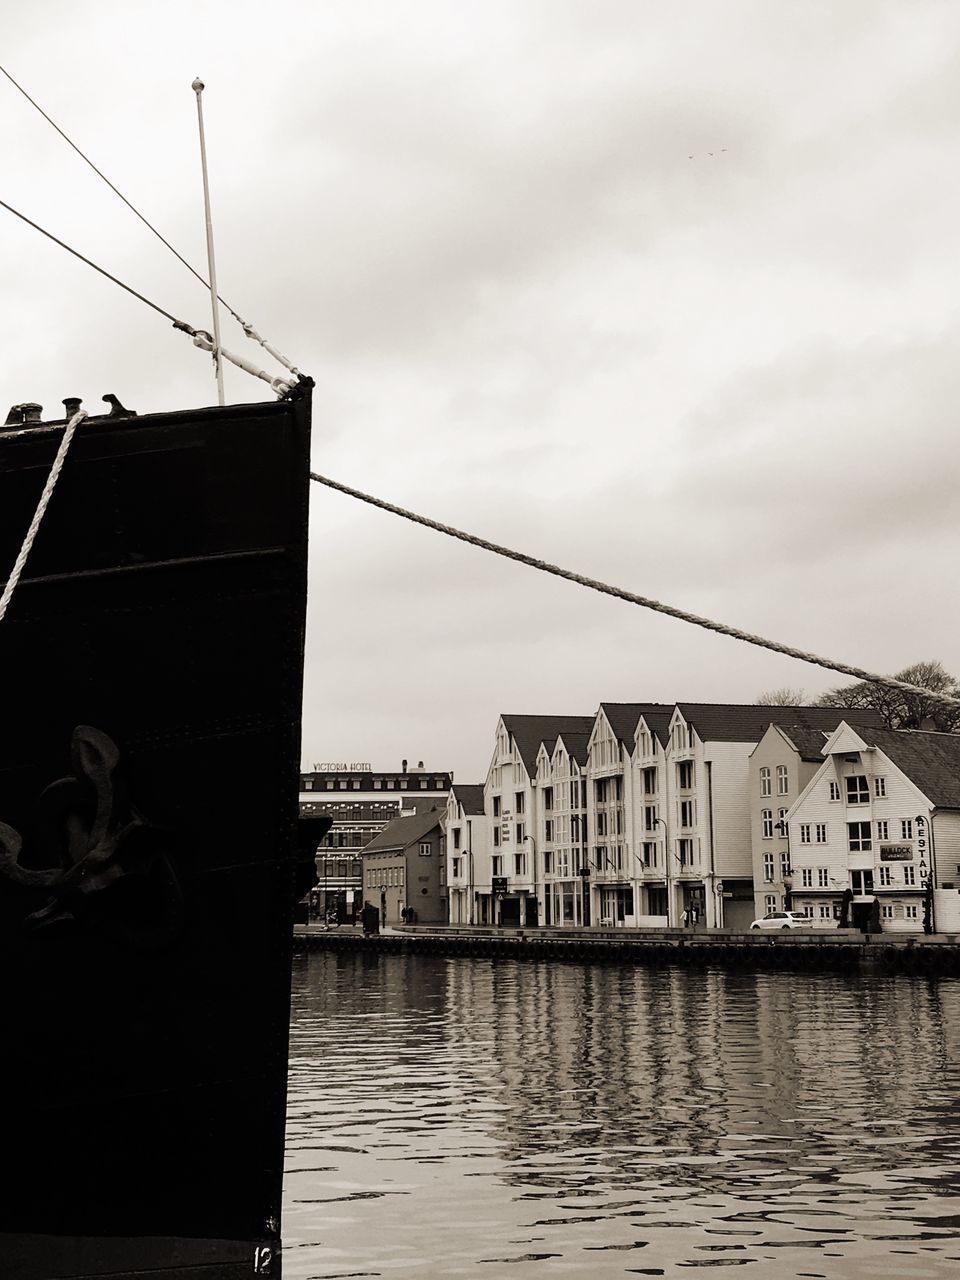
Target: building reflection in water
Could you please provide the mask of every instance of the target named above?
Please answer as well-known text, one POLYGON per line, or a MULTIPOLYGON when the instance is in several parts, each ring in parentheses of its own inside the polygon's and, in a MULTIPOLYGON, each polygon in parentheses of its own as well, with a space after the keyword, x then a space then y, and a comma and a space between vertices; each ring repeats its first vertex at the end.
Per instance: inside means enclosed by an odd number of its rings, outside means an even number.
POLYGON ((952 1274, 960 1255, 956 1231, 960 1141, 960 983, 950 980, 769 973, 326 953, 300 959, 295 987, 289 1129, 285 1276, 331 1276, 356 1271, 394 1276, 464 1274, 487 1263, 564 1266, 576 1274, 622 1274, 636 1265, 667 1276, 680 1266, 767 1261, 783 1275, 850 1277, 923 1263, 918 1275, 952 1274))

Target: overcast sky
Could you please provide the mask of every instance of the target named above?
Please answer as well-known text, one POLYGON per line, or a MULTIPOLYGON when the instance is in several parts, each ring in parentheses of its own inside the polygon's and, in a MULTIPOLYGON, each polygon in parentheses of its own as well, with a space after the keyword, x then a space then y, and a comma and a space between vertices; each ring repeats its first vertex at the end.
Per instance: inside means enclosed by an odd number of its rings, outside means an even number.
MULTIPOLYGON (((959 558, 956 423, 960 401, 960 6, 953 0, 373 0, 132 2, 35 0, 4 15, 2 63, 198 269, 206 267, 193 76, 202 76, 221 294, 314 379, 314 468, 348 484, 607 581, 834 658, 888 673, 928 657, 960 675, 955 577, 959 558)), ((751 701, 772 686, 802 686, 811 697, 842 678, 552 580, 314 486, 303 758, 398 767, 402 756, 479 781, 488 765, 498 712, 591 714, 601 700, 751 701)), ((37 399, 54 418, 65 395, 82 395, 89 410, 109 390, 141 413, 215 403, 209 360, 164 320, 0 210, 3 382, 7 404, 37 399)), ((0 83, 2 197, 197 328, 210 326, 205 292, 2 77, 0 83)), ((228 400, 261 400, 266 385, 227 369, 228 400)), ((227 316, 223 344, 260 358, 227 316)))

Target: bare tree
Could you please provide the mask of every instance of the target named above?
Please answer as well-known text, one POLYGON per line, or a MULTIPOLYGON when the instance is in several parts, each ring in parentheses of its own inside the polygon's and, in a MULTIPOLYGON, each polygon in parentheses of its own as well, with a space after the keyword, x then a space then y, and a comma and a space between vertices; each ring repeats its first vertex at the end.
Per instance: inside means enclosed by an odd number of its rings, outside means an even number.
MULTIPOLYGON (((819 698, 817 705, 877 710, 887 727, 895 729, 931 728, 945 732, 960 733, 960 708, 920 694, 915 694, 868 682, 858 682, 830 690, 819 698)), ((895 679, 916 685, 933 693, 941 693, 960 698, 960 683, 945 670, 939 661, 920 661, 896 673, 895 679)))
POLYGON ((755 705, 768 706, 800 706, 804 704, 805 698, 805 691, 801 688, 780 687, 762 693, 758 696, 755 705))

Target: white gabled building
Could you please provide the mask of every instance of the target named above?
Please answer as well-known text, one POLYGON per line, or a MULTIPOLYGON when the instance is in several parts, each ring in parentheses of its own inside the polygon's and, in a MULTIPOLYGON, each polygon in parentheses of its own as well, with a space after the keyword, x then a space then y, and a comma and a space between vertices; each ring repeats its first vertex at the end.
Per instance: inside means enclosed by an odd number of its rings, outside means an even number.
POLYGON ((535 926, 544 922, 544 886, 542 859, 536 836, 541 820, 537 788, 537 757, 542 743, 551 753, 559 735, 565 731, 576 733, 589 732, 595 718, 579 716, 532 716, 503 714, 498 721, 494 752, 484 786, 484 810, 490 825, 490 892, 493 896, 495 916, 493 923, 509 926, 535 926))
POLYGON ((587 773, 588 777, 588 868, 591 880, 591 921, 598 925, 634 927, 665 924, 655 873, 644 866, 642 849, 649 832, 643 832, 644 817, 650 819, 637 766, 641 726, 656 725, 663 732, 673 708, 665 704, 603 702, 599 708, 588 745, 587 773))
POLYGON ((484 784, 454 784, 449 791, 443 822, 449 903, 448 921, 452 924, 491 924, 494 918, 494 905, 490 890, 491 871, 490 860, 489 822, 484 810, 484 784))
POLYGON ((538 826, 535 839, 543 875, 543 904, 542 923, 554 927, 580 927, 591 923, 589 881, 586 851, 587 829, 587 791, 586 768, 589 733, 567 730, 560 733, 552 750, 541 742, 537 758, 538 826))
POLYGON ((788 812, 793 909, 804 911, 819 922, 896 931, 920 932, 927 928, 942 932, 960 932, 960 735, 854 726, 843 721, 822 747, 823 762, 788 812))
POLYGON ((681 924, 684 911, 713 927, 745 928, 755 916, 752 817, 757 798, 751 791, 751 757, 771 725, 799 724, 810 730, 833 730, 847 712, 834 708, 725 704, 677 703, 670 721, 660 811, 664 820, 670 925, 681 924))

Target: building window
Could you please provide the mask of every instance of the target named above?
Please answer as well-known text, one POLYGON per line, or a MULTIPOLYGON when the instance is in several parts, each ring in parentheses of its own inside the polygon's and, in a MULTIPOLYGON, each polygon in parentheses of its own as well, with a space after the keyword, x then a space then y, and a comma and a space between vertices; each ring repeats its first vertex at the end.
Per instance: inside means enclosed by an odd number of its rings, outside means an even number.
POLYGON ((452 828, 453 848, 455 849, 460 849, 461 833, 460 828, 452 828))
POLYGON ((761 812, 762 838, 767 839, 773 837, 773 817, 772 810, 765 808, 761 812))
POLYGON ((915 887, 916 883, 916 874, 915 867, 911 865, 907 865, 903 866, 904 885, 908 887, 915 887))
POLYGON ((876 797, 881 798, 886 796, 886 782, 885 777, 879 776, 874 778, 875 793, 876 797))
POLYGON ((811 843, 811 823, 801 823, 799 827, 801 844, 807 844, 811 843))
POLYGON ((682 828, 690 828, 695 825, 694 814, 694 802, 691 800, 685 800, 680 802, 680 824, 682 828))
POLYGON ((498 819, 501 815, 501 797, 498 795, 493 795, 493 817, 498 819))
POLYGON ((763 853, 763 878, 765 882, 770 883, 774 882, 774 855, 771 853, 763 853))
POLYGON ((815 842, 819 844, 827 844, 827 824, 821 823, 815 824, 815 842))
MULTIPOLYGON (((570 782, 569 788, 570 798, 570 808, 575 810, 578 806, 578 796, 579 792, 578 785, 578 780, 574 778, 570 782)), ((544 800, 545 808, 552 808, 552 788, 547 788, 544 794, 544 800), (549 796, 549 803, 547 802, 549 796)))
POLYGON ((642 770, 642 774, 643 794, 649 796, 657 794, 657 771, 656 767, 647 767, 642 770))
POLYGON ((601 810, 597 813, 596 824, 596 833, 598 837, 608 835, 608 828, 607 813, 601 810))
POLYGON ((829 888, 829 869, 827 868, 821 867, 817 869, 818 875, 818 887, 823 888, 829 888))
POLYGON ((831 780, 829 784, 829 797, 830 801, 839 801, 841 797, 839 784, 835 781, 831 780))
POLYGON ((458 878, 460 874, 461 859, 458 857, 453 857, 451 863, 451 874, 453 878, 458 878))
POLYGON ((516 843, 521 844, 525 837, 525 825, 521 822, 516 822, 516 843))
POLYGON ((545 787, 542 793, 543 797, 543 806, 545 811, 551 811, 553 807, 553 787, 545 787))
POLYGON ((525 792, 521 791, 515 794, 515 813, 518 815, 524 814, 525 792))
POLYGON ((693 787, 694 779, 694 761, 684 761, 679 763, 677 767, 678 781, 678 787, 682 790, 688 790, 693 787))
POLYGON ((657 843, 648 841, 643 843, 643 865, 648 868, 657 866, 657 843))
POLYGON ((554 823, 552 819, 545 819, 545 842, 551 842, 554 840, 554 823))
POLYGON ((877 830, 877 837, 878 841, 884 841, 888 840, 888 820, 878 820, 876 824, 877 830))
POLYGON ((686 838, 681 838, 678 842, 679 858, 681 866, 688 866, 693 864, 693 843, 692 839, 686 838))
POLYGON ((851 852, 869 851, 872 847, 870 822, 849 822, 848 827, 848 847, 851 852))
POLYGON ((525 873, 525 855, 521 853, 517 853, 515 856, 515 866, 514 868, 516 876, 523 876, 525 873))
POLYGON ((772 794, 772 788, 771 771, 769 767, 762 767, 759 772, 760 774, 760 792, 761 796, 768 796, 772 794))
POLYGON ((494 847, 499 847, 501 843, 501 831, 499 826, 495 826, 493 829, 493 843, 494 847))
POLYGON ((885 887, 889 887, 893 884, 892 873, 892 869, 888 866, 881 866, 879 869, 879 884, 885 887))
POLYGON ((790 875, 790 862, 789 851, 783 850, 780 854, 780 865, 781 877, 784 878, 790 875))
POLYGON ((905 840, 912 840, 913 836, 913 819, 903 819, 901 822, 901 838, 905 840))
POLYGON ((904 908, 904 915, 907 920, 917 920, 919 917, 919 910, 917 904, 907 904, 904 908))
POLYGON ((811 868, 804 868, 801 873, 802 888, 811 888, 813 883, 813 873, 811 868))
POLYGON ((846 777, 846 796, 848 805, 868 804, 870 798, 868 780, 865 775, 851 775, 846 777))
POLYGON ((765 895, 764 902, 765 912, 769 913, 778 909, 778 899, 776 895, 765 895))
POLYGON ((644 830, 648 832, 655 831, 658 819, 657 806, 647 805, 644 808, 644 830))
POLYGON ((545 875, 551 875, 553 872, 553 851, 547 850, 543 853, 544 871, 545 875))
POLYGON ((788 833, 787 828, 787 808, 778 808, 778 820, 776 826, 781 836, 786 839, 788 833))
POLYGON ((502 877, 503 873, 503 855, 493 855, 491 859, 491 865, 492 875, 495 877, 502 877))
POLYGON ((419 857, 428 857, 432 855, 432 847, 430 842, 424 841, 419 842, 419 857))
POLYGON ((777 767, 777 791, 778 795, 784 795, 788 794, 788 771, 786 766, 781 765, 777 767))

